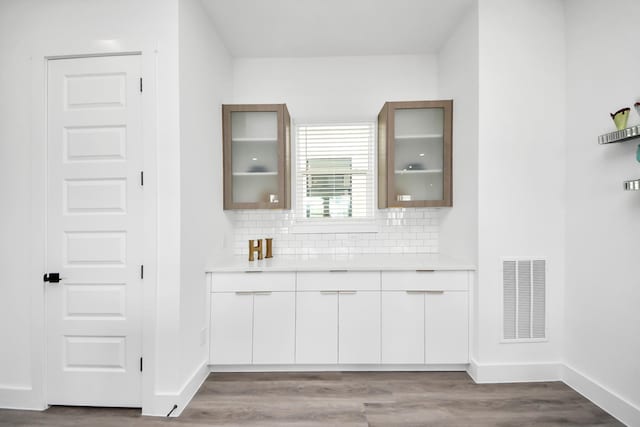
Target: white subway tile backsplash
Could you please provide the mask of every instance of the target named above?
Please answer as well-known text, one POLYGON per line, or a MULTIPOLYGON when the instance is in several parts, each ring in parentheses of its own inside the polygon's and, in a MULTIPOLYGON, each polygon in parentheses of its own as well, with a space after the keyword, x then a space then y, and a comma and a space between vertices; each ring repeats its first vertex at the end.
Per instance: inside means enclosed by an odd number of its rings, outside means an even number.
POLYGON ((289 211, 239 210, 229 212, 229 218, 233 224, 234 238, 233 250, 236 255, 248 254, 248 239, 273 238, 273 250, 275 255, 304 255, 327 254, 340 255, 374 253, 439 253, 439 210, 427 208, 402 208, 398 209, 377 210, 375 221, 378 233, 336 233, 332 232, 320 233, 292 233, 292 227, 295 223, 294 214, 289 211))

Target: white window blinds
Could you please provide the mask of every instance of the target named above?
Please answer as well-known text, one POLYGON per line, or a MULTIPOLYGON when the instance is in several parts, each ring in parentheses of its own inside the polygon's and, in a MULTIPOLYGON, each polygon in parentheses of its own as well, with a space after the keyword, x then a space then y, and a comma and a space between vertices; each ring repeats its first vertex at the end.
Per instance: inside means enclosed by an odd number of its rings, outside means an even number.
POLYGON ((374 172, 373 163, 374 123, 361 123, 357 124, 298 125, 296 135, 296 171, 296 218, 306 221, 320 222, 327 219, 342 220, 364 219, 371 218, 373 213, 374 172))

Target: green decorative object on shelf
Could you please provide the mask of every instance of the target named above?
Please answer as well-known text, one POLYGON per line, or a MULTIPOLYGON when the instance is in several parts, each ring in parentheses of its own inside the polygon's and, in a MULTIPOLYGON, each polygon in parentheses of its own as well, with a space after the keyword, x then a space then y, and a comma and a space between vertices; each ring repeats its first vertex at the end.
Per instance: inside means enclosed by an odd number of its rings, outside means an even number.
POLYGON ((637 148, 636 155, 636 159, 639 163, 640 161, 640 143, 637 148))
POLYGON ((621 109, 614 113, 610 114, 618 130, 626 129, 629 114, 630 110, 630 108, 626 107, 621 109))

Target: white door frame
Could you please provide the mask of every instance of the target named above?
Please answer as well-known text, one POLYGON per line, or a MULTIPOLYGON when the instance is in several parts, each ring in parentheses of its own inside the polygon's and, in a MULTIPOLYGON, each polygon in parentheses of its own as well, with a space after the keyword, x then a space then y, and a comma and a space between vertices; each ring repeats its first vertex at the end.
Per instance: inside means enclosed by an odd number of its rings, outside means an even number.
POLYGON ((157 176, 157 68, 158 47, 152 43, 135 41, 108 40, 85 43, 79 42, 59 43, 33 53, 31 57, 31 148, 31 249, 30 274, 27 280, 30 287, 31 311, 31 387, 24 390, 23 407, 46 409, 46 341, 45 284, 41 278, 45 272, 47 221, 47 92, 48 60, 94 56, 109 56, 139 54, 141 59, 141 73, 144 85, 141 104, 141 128, 144 154, 143 165, 146 177, 143 198, 144 243, 143 243, 145 275, 142 297, 142 349, 144 360, 144 370, 142 374, 142 406, 153 406, 155 398, 155 359, 157 271, 157 179, 150 179, 157 176))

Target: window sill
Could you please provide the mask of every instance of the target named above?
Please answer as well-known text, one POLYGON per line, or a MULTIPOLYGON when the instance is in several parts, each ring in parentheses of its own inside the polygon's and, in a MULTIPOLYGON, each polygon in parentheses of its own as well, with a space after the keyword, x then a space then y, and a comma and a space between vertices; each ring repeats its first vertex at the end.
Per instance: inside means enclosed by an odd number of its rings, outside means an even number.
POLYGON ((290 230, 291 234, 313 234, 346 233, 379 233, 379 227, 375 222, 339 223, 334 223, 328 222, 326 223, 317 224, 305 223, 299 223, 291 225, 290 230))

